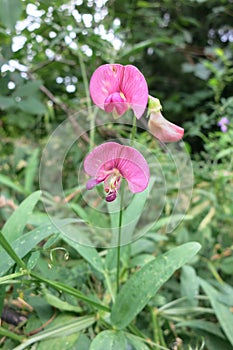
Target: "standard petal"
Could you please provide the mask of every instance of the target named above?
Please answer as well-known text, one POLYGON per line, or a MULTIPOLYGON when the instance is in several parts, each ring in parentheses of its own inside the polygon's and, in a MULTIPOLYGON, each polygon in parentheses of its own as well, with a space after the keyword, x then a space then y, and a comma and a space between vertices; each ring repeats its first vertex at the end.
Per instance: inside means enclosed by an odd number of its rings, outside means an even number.
POLYGON ((106 64, 97 68, 93 74, 90 81, 90 94, 93 101, 97 106, 104 110, 104 104, 106 99, 110 95, 116 92, 120 92, 120 83, 122 79, 124 71, 124 67, 120 64, 106 64))
POLYGON ((148 100, 148 88, 147 83, 143 75, 135 66, 131 65, 124 66, 124 73, 123 78, 120 85, 120 89, 126 98, 126 100, 130 105, 138 119, 142 116, 146 108, 148 100))
POLYGON ((176 142, 180 140, 183 137, 184 133, 184 129, 166 120, 160 112, 155 112, 157 113, 151 112, 150 117, 148 125, 150 131, 156 138, 162 142, 176 142))
POLYGON ((140 192, 144 191, 147 187, 149 182, 150 174, 149 168, 147 163, 145 159, 140 152, 133 148, 128 146, 122 146, 119 159, 118 158, 117 167, 121 173, 123 177, 127 180, 130 190, 134 193, 140 192))
POLYGON ((86 157, 84 161, 84 169, 87 174, 93 177, 99 177, 101 176, 101 172, 104 168, 105 171, 110 170, 115 167, 115 162, 119 155, 122 146, 120 144, 113 142, 108 142, 100 145, 94 148, 86 157))

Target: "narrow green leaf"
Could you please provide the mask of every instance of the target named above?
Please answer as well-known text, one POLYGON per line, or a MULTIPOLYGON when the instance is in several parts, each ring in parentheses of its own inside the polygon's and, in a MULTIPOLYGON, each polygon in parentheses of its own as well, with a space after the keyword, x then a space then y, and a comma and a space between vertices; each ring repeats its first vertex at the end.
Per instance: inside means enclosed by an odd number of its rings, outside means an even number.
POLYGON ((75 312, 79 313, 83 310, 78 306, 72 305, 67 302, 62 300, 49 292, 47 291, 49 290, 44 289, 43 292, 44 297, 48 304, 56 308, 61 310, 75 312))
POLYGON ((181 295, 187 297, 187 303, 191 306, 196 306, 198 305, 198 301, 196 297, 197 297, 199 289, 199 283, 195 270, 192 266, 186 265, 185 264, 182 268, 181 277, 181 295))
POLYGON ((202 320, 189 320, 191 321, 186 321, 180 322, 176 324, 176 327, 187 327, 200 329, 224 339, 223 333, 221 331, 220 327, 219 327, 214 323, 202 320))
POLYGON ((16 253, 2 233, 1 231, 0 233, 0 243, 1 245, 14 262, 16 262, 21 268, 26 269, 26 265, 25 264, 16 253))
MULTIPOLYGON (((55 232, 58 232, 60 228, 74 221, 74 219, 65 219, 63 220, 58 220, 53 224, 51 223, 42 225, 35 229, 23 235, 17 239, 11 244, 12 248, 19 258, 21 259, 27 254, 40 242, 55 232)), ((15 264, 15 260, 5 251, 0 251, 0 276, 3 276, 9 269, 11 267, 15 264)))
POLYGON ((230 310, 229 307, 220 302, 218 299, 221 294, 213 287, 207 282, 202 279, 200 279, 200 284, 203 289, 209 298, 212 306, 220 323, 220 324, 226 335, 233 347, 233 334, 232 330, 233 320, 233 315, 230 310))
POLYGON ((46 330, 39 333, 35 336, 30 337, 29 339, 25 341, 20 345, 14 348, 13 350, 22 350, 26 348, 30 345, 40 341, 46 339, 57 337, 65 337, 68 335, 78 332, 91 326, 95 321, 95 317, 93 316, 84 316, 75 319, 64 324, 52 327, 46 330))
POLYGON ((159 256, 142 267, 142 269, 136 272, 124 285, 117 296, 116 301, 112 308, 111 319, 113 325, 119 329, 125 328, 146 305, 150 299, 154 296, 159 289, 172 275, 175 271, 189 261, 201 248, 200 244, 195 242, 190 242, 171 250, 165 254, 159 256))
POLYGON ((14 30, 15 25, 17 21, 18 20, 19 20, 22 10, 22 6, 21 1, 17 0, 0 0, 0 19, 2 23, 3 23, 5 27, 11 29, 9 30, 14 30))
POLYGON ((7 176, 0 174, 0 183, 1 183, 6 186, 16 191, 17 192, 24 194, 26 194, 26 190, 21 186, 15 183, 9 178, 7 176))
POLYGON ((105 330, 107 331, 103 331, 96 336, 91 344, 90 349, 91 350, 104 350, 102 349, 111 350, 126 350, 126 345, 127 347, 126 341, 126 337, 125 339, 124 333, 117 331, 105 330))
POLYGON ((21 235, 28 220, 28 216, 30 216, 35 206, 39 200, 41 196, 41 191, 36 191, 26 198, 13 213, 7 221, 4 226, 2 230, 2 232, 7 239, 9 243, 10 243, 17 239, 21 235))

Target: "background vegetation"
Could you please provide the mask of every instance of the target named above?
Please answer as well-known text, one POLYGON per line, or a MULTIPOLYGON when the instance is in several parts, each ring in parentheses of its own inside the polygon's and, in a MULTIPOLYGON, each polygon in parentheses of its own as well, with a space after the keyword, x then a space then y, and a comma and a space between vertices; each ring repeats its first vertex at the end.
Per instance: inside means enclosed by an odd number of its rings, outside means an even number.
MULTIPOLYGON (((192 349, 225 350, 232 349, 233 341, 232 288, 233 258, 232 253, 233 201, 233 166, 232 162, 233 66, 233 4, 232 0, 129 1, 79 0, 40 0, 36 1, 0 0, 0 71, 0 172, 1 242, 4 248, 0 252, 0 308, 2 312, 1 349, 22 349, 26 347, 41 350, 45 348, 93 350, 112 340, 111 349, 192 349), (110 297, 107 279, 111 281, 114 271, 111 261, 111 253, 101 250, 89 253, 60 235, 55 227, 51 227, 40 200, 41 196, 38 176, 41 153, 52 132, 60 123, 89 105, 88 83, 93 72, 100 64, 113 63, 137 65, 147 79, 151 95, 158 97, 161 101, 166 118, 185 128, 184 141, 192 161, 194 176, 194 188, 187 216, 171 234, 165 235, 165 226, 172 212, 173 196, 168 196, 167 203, 159 220, 150 232, 122 255, 122 283, 152 258, 190 241, 200 242, 203 248, 194 259, 176 272, 147 304, 128 331, 127 346, 120 333, 115 334, 101 313, 108 312, 105 307, 99 314, 100 323, 93 314, 93 305, 84 296, 107 305, 110 297), (227 131, 223 132, 217 123, 224 117, 228 119, 227 131), (99 343, 92 343, 98 334, 105 334, 99 343), (26 267, 34 272, 26 279, 24 272, 26 267), (19 255, 14 256, 4 237, 19 255), (26 339, 25 345, 17 345, 26 339), (65 335, 63 340, 58 336, 65 335)), ((66 193, 74 211, 82 219, 90 219, 77 194, 76 168, 88 151, 88 135, 77 152, 72 151, 67 162, 66 193)), ((155 147, 156 156, 163 162, 164 150, 141 132, 140 143, 155 147)), ((95 135, 100 142, 109 136, 105 129, 95 135)), ((120 128, 115 127, 110 132, 122 137, 120 128)), ((76 119, 71 122, 73 128, 80 127, 76 119)), ((167 176, 173 170, 167 166, 167 176)), ((171 187, 177 187, 171 178, 171 187)), ((60 202, 60 212, 65 211, 60 202)), ((66 224, 61 220, 59 227, 66 224)))

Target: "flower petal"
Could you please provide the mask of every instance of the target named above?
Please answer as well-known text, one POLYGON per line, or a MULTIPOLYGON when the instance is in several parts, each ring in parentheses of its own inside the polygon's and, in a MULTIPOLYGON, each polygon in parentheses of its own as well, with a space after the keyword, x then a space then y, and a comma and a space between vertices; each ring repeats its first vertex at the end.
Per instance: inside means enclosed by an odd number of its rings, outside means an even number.
POLYGON ((151 112, 150 117, 148 125, 150 131, 156 138, 162 142, 176 142, 178 141, 182 138, 184 133, 184 129, 166 120, 160 112, 151 112))
POLYGON ((149 182, 150 174, 149 168, 147 163, 145 159, 140 152, 133 148, 128 146, 122 146, 121 152, 117 164, 117 168, 121 173, 123 177, 127 180, 131 192, 135 193, 144 191, 147 187, 149 182))
POLYGON ((115 167, 115 161, 118 157, 120 150, 122 146, 120 144, 113 142, 108 142, 100 145, 94 148, 86 157, 84 161, 84 169, 87 174, 93 177, 99 177, 101 169, 109 170, 115 167))
POLYGON ((124 71, 123 78, 120 85, 120 88, 126 98, 127 102, 129 102, 135 114, 138 119, 142 116, 146 108, 148 100, 148 88, 147 83, 143 75, 135 66, 131 65, 126 65, 124 71))
MULTIPOLYGON (((133 148, 128 146, 124 146, 114 142, 108 142, 98 146, 91 151, 86 157, 84 161, 84 169, 87 174, 95 178, 99 182, 103 181, 106 177, 106 173, 111 170, 115 168, 119 170, 122 176, 127 180, 130 190, 134 193, 140 192, 146 189, 147 185, 148 186, 150 174, 148 165, 144 157, 137 150, 133 148)), ((90 183, 92 186, 93 180, 90 183)))
POLYGON ((110 95, 116 92, 120 92, 120 83, 122 79, 124 72, 124 66, 120 64, 106 64, 97 68, 93 74, 90 81, 90 94, 93 101, 98 107, 104 110, 104 104, 106 99, 110 95))

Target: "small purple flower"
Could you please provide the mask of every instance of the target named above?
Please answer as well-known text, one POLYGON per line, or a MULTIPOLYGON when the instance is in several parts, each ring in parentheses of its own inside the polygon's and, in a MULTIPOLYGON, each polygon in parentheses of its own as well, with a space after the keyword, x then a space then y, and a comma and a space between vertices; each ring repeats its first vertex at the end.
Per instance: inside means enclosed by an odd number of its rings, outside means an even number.
POLYGON ((220 128, 222 132, 225 132, 223 133, 227 132, 228 128, 227 129, 227 124, 228 124, 230 123, 228 119, 229 118, 223 117, 222 117, 217 124, 220 128))
POLYGON ((110 202, 116 199, 118 190, 119 190, 122 178, 127 179, 129 190, 133 193, 143 192, 148 186, 150 175, 148 164, 140 152, 133 148, 128 146, 124 146, 114 142, 107 142, 96 147, 87 155, 84 161, 84 170, 91 177, 85 187, 90 190, 100 183, 103 182, 106 195, 106 201, 110 202))

